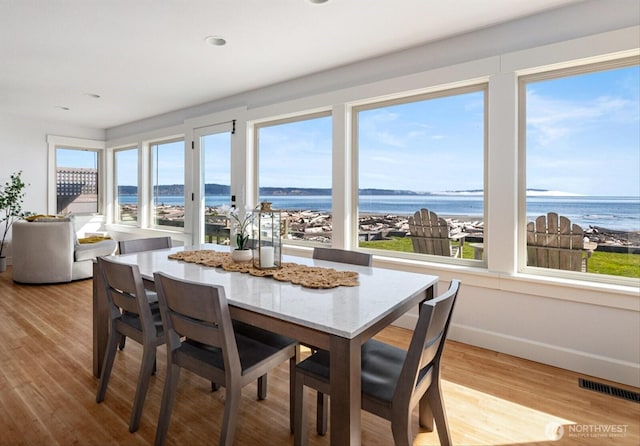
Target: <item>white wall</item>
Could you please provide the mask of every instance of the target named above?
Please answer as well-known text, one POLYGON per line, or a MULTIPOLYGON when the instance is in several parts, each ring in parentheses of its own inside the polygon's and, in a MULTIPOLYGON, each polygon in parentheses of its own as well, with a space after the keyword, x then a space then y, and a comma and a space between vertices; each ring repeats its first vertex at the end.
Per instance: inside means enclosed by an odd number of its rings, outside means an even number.
MULTIPOLYGON (((48 122, 5 114, 0 114, 0 183, 3 184, 9 180, 11 174, 21 170, 23 181, 29 185, 25 190, 25 197, 23 210, 38 213, 47 213, 47 187, 48 175, 47 156, 48 152, 47 135, 71 136, 81 138, 105 140, 105 131, 101 129, 93 129, 48 122)), ((11 264, 11 246, 9 243, 7 253, 8 263, 11 264)), ((81 229, 86 219, 83 219, 75 224, 81 229)))

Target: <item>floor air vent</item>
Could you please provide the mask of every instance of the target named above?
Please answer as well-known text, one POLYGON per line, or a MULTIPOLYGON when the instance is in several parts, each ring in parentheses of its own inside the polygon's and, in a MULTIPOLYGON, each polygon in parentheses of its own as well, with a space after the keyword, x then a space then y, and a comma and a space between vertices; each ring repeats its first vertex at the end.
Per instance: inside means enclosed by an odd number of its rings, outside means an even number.
POLYGON ((625 399, 636 403, 640 403, 640 393, 631 391, 624 389, 580 378, 579 377, 579 387, 602 393, 625 399))

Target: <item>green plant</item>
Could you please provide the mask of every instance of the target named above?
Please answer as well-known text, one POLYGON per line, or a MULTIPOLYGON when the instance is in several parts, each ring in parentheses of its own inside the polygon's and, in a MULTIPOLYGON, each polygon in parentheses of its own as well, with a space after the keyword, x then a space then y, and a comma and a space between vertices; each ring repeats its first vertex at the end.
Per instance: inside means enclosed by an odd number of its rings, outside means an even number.
POLYGON ((3 257, 3 251, 6 237, 9 230, 15 221, 23 217, 22 206, 25 193, 24 190, 27 185, 21 179, 22 171, 11 174, 10 180, 0 187, 0 223, 4 223, 4 228, 0 242, 0 257, 3 257))
POLYGON ((247 244, 249 240, 249 236, 248 232, 249 226, 253 220, 253 209, 246 207, 244 217, 240 218, 238 208, 234 207, 228 211, 229 218, 235 222, 236 227, 235 232, 237 249, 242 250, 247 249, 247 244))

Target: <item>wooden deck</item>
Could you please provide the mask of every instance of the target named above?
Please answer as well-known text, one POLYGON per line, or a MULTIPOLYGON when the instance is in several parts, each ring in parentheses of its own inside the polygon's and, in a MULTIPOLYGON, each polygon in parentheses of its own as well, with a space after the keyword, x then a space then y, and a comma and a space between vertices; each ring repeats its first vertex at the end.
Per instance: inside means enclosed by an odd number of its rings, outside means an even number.
MULTIPOLYGON (((0 275, 0 391, 0 445, 149 445, 153 443, 165 372, 165 349, 158 351, 158 373, 152 380, 139 431, 134 434, 128 433, 128 423, 142 349, 134 342, 128 342, 124 351, 118 353, 105 401, 100 404, 95 403, 97 380, 92 376, 91 280, 53 286, 23 286, 13 284, 10 270, 0 275)), ((448 342, 443 356, 444 396, 454 445, 640 445, 640 404, 580 388, 578 384, 579 374, 455 342, 448 342), (559 428, 565 430, 562 439, 554 441, 559 428)), ((253 385, 244 389, 239 415, 236 446, 291 445, 294 439, 289 431, 288 408, 288 366, 284 364, 269 376, 269 393, 266 401, 256 401, 253 385)), ((225 390, 211 393, 209 382, 183 371, 168 437, 168 445, 216 445, 225 390)), ((363 412, 363 446, 388 446, 393 443, 388 422, 363 412)), ((384 340, 401 346, 407 346, 410 334, 407 330, 390 327, 378 336, 384 340)), ((437 433, 420 432, 413 445, 438 445, 437 433)), ((330 446, 330 438, 316 436, 310 424, 309 446, 330 446)), ((315 407, 309 403, 307 420, 313 424, 315 407)), ((418 430, 416 412, 414 427, 418 430)))

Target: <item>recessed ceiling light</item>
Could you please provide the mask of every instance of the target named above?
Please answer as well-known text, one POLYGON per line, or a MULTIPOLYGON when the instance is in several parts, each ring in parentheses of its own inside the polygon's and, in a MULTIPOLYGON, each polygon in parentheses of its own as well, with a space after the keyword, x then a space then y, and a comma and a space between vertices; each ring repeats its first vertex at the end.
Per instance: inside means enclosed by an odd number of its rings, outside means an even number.
POLYGON ((223 37, 219 36, 209 36, 205 38, 205 42, 210 45, 215 46, 223 46, 226 44, 226 40, 223 37))
POLYGON ((317 4, 323 4, 328 2, 328 0, 309 0, 310 3, 317 4))
POLYGON ((69 111, 70 109, 69 107, 63 106, 55 106, 55 108, 60 110, 69 111))
POLYGON ((92 93, 85 93, 85 96, 92 97, 90 98, 98 99, 102 97, 98 94, 92 93))

